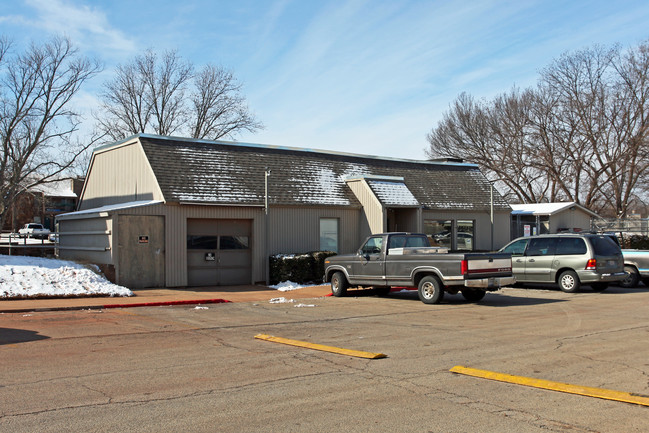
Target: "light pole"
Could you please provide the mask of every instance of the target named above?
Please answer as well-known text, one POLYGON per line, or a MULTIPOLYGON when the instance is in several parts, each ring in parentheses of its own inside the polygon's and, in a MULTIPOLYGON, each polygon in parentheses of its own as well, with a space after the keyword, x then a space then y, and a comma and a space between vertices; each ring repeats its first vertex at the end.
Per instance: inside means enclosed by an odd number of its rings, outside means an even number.
POLYGON ((268 286, 270 282, 269 279, 270 247, 269 222, 269 205, 268 182, 268 178, 271 174, 271 170, 266 166, 264 173, 264 221, 265 227, 265 275, 266 285, 268 286))

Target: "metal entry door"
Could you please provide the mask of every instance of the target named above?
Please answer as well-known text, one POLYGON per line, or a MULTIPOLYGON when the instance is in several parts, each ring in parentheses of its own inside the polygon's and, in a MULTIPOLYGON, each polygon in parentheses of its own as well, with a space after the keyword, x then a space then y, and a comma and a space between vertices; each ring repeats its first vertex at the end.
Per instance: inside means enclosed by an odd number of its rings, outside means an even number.
POLYGON ((164 287, 165 283, 165 265, 164 252, 165 240, 164 233, 164 216, 118 215, 118 269, 117 282, 121 285, 131 288, 164 287))
POLYGON ((251 272, 251 220, 201 219, 187 219, 187 248, 188 286, 205 286, 250 284, 252 279, 251 272))

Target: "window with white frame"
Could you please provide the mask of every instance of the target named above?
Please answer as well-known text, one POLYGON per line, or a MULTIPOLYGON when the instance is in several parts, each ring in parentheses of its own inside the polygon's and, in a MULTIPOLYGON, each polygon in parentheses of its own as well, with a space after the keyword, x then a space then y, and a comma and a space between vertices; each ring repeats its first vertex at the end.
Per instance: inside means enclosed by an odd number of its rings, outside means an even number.
POLYGON ((339 222, 338 218, 320 218, 320 251, 330 251, 338 253, 339 251, 339 222))

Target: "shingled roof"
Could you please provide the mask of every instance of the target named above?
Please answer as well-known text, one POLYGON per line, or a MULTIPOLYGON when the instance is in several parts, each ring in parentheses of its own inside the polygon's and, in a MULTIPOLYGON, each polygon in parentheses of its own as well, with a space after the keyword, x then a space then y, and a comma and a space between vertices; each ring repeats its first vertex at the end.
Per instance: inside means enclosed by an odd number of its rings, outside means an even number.
MULTIPOLYGON (((411 193, 404 196, 402 201, 432 209, 447 210, 468 209, 477 210, 488 209, 490 205, 490 184, 475 164, 405 160, 316 150, 216 141, 185 139, 139 134, 139 140, 152 168, 167 202, 244 205, 261 205, 264 201, 264 176, 267 169, 272 171, 268 178, 270 203, 274 205, 306 205, 361 206, 345 180, 351 178, 379 176, 402 177, 403 183, 411 193)), ((496 192, 494 196, 496 210, 509 210, 509 204, 496 192)), ((388 189, 392 195, 399 187, 388 189)), ((391 196, 391 200, 400 201, 391 196)))

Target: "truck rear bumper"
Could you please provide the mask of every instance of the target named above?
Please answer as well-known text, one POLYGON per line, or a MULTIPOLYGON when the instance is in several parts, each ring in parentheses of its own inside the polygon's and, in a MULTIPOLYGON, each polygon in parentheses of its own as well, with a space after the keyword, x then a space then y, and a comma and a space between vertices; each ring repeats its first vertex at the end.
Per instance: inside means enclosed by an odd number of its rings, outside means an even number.
POLYGON ((479 288, 490 290, 496 290, 501 287, 513 285, 516 281, 516 277, 513 276, 509 277, 498 277, 477 279, 473 279, 465 280, 464 284, 466 287, 479 288))

